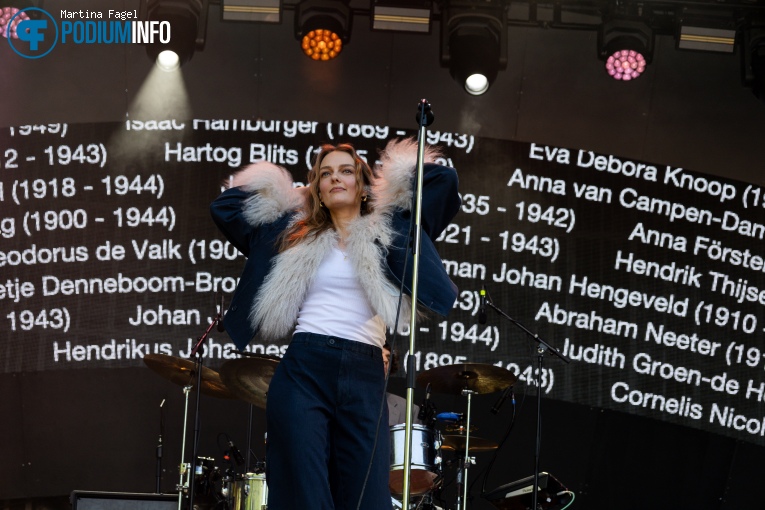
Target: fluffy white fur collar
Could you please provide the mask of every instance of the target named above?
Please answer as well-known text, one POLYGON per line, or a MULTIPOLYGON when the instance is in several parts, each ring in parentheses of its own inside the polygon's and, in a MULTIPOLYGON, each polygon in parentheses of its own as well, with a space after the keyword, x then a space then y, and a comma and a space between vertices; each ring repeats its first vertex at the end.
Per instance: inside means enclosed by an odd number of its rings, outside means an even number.
MULTIPOLYGON (((409 209, 413 179, 417 156, 417 143, 410 139, 390 142, 381 155, 381 160, 372 189, 375 211, 358 219, 352 224, 347 242, 347 252, 353 264, 370 305, 390 329, 396 324, 398 289, 386 278, 384 264, 386 249, 392 238, 390 215, 395 209, 409 209)), ((254 327, 260 326, 260 335, 267 340, 275 340, 287 336, 294 328, 300 307, 323 259, 337 242, 335 231, 326 231, 315 238, 301 243, 275 257, 272 268, 258 292, 250 312, 249 319, 254 327)), ((230 186, 241 186, 252 194, 243 205, 245 218, 254 227, 274 221, 286 213, 294 211, 299 215, 305 214, 304 193, 292 187, 292 179, 286 170, 270 163, 257 163, 242 170, 233 177, 230 186)), ((410 298, 404 295, 400 317, 405 324, 410 313, 410 298)), ((434 161, 438 154, 434 148, 425 150, 425 162, 434 161)))

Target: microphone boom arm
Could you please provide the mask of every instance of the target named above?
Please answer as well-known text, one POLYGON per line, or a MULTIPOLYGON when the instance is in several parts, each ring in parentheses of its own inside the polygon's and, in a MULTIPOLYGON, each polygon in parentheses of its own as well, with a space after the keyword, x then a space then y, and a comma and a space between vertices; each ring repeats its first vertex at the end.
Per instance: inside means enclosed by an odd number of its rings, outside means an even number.
MULTIPOLYGON (((545 352, 550 352, 566 363, 570 363, 570 359, 557 349, 529 330, 521 323, 507 314, 492 303, 490 299, 486 298, 484 303, 493 309, 537 342, 538 375, 537 394, 536 446, 535 447, 535 461, 532 491, 532 504, 531 508, 538 509, 539 475, 539 466, 541 447, 541 386, 543 370, 543 360, 545 352)), ((505 393, 491 411, 495 414, 494 408, 498 410, 504 399, 505 393)))
POLYGON ((511 317, 502 310, 493 304, 491 300, 487 297, 485 300, 485 304, 496 311, 500 315, 505 318, 533 339, 540 345, 540 349, 544 352, 550 352, 566 363, 569 364, 571 360, 557 349, 548 343, 537 334, 533 333, 517 320, 511 317))

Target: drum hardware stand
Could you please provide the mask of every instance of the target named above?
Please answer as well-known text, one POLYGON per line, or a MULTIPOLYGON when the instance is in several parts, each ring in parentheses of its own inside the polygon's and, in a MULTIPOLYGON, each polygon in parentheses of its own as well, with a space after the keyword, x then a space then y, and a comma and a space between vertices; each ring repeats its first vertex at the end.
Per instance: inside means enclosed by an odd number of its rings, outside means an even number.
POLYGON ((465 510, 467 503, 467 494, 468 484, 467 482, 469 466, 475 464, 475 458, 469 456, 469 443, 471 420, 471 402, 474 391, 467 389, 463 389, 461 393, 463 396, 467 396, 467 417, 465 437, 465 454, 463 459, 461 459, 458 467, 457 484, 458 495, 457 496, 457 510, 465 510))
POLYGON ((469 465, 475 465, 475 458, 467 455, 466 453, 465 457, 458 460, 458 468, 456 481, 457 487, 457 491, 456 510, 464 510, 467 506, 467 490, 468 486, 467 475, 469 465))
POLYGON ((409 354, 407 365, 407 380, 405 426, 405 440, 402 508, 409 509, 411 475, 412 439, 412 414, 415 380, 415 346, 418 288, 419 260, 421 241, 422 196, 424 165, 424 152, 426 140, 425 128, 433 123, 434 117, 430 105, 425 98, 419 102, 416 118, 419 126, 417 167, 415 192, 414 196, 415 212, 413 220, 415 224, 413 248, 412 252, 413 260, 410 319, 409 354))
POLYGON ((189 487, 194 485, 189 483, 190 477, 190 464, 185 462, 185 453, 187 432, 188 416, 189 394, 193 386, 188 385, 183 388, 185 404, 184 411, 184 422, 182 438, 180 471, 180 480, 176 488, 178 492, 178 510, 182 510, 183 495, 189 490, 189 487))
MULTIPOLYGON (((252 445, 252 437, 253 415, 254 405, 249 402, 247 431, 246 450, 245 473, 251 472, 250 466, 252 456, 254 456, 251 449, 252 445)), ((237 354, 243 357, 258 357, 258 356, 246 351, 242 351, 237 349, 229 349, 230 352, 237 354)), ((262 468, 256 462, 256 471, 262 468)))
POLYGON ((253 409, 254 405, 251 403, 249 404, 248 415, 247 435, 246 444, 246 450, 245 473, 250 473, 250 465, 252 453, 251 451, 252 437, 253 415, 253 409))
POLYGON ((162 467, 163 445, 164 423, 164 418, 163 407, 166 399, 163 399, 159 406, 160 408, 160 428, 158 440, 158 444, 156 450, 156 458, 157 462, 156 469, 156 493, 161 495, 162 475, 162 467))
POLYGON ((533 479, 532 494, 532 508, 537 510, 538 506, 539 478, 539 467, 541 448, 541 403, 543 367, 543 361, 545 353, 549 352, 568 364, 571 360, 557 349, 529 330, 521 323, 507 314, 491 302, 490 299, 486 298, 486 304, 521 330, 537 342, 537 360, 538 364, 537 387, 537 401, 535 463, 533 479))
MULTIPOLYGON (((267 457, 268 456, 264 455, 263 460, 255 464, 257 465, 256 469, 262 469, 262 472, 265 473, 267 464, 267 457)), ((267 440, 268 431, 264 432, 264 444, 266 447, 266 452, 267 450, 267 444, 268 438, 267 440)))
MULTIPOLYGON (((200 430, 200 399, 202 379, 203 360, 202 356, 199 352, 204 342, 208 337, 211 330, 222 322, 223 314, 223 299, 221 295, 221 301, 220 308, 216 313, 209 325, 190 352, 189 357, 195 357, 196 367, 196 396, 194 422, 194 433, 191 457, 192 462, 196 461, 200 430)), ((182 457, 181 466, 181 480, 183 485, 183 472, 185 467, 187 476, 186 485, 188 488, 189 499, 188 510, 194 510, 195 490, 195 485, 193 482, 193 474, 187 465, 185 465, 182 457)), ((185 451, 186 426, 184 421, 184 437, 182 451, 185 451)), ((183 492, 179 492, 179 510, 181 510, 182 493, 183 492)), ((186 413, 188 410, 188 393, 186 399, 186 413)), ((189 388, 185 386, 184 391, 187 392, 189 388)))

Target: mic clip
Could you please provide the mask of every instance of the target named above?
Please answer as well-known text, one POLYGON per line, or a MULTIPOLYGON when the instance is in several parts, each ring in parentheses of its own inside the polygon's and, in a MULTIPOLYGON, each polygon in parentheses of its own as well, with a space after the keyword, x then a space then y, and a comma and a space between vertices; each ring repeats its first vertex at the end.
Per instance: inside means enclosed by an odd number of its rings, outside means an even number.
POLYGON ((479 310, 478 317, 478 322, 481 324, 486 324, 487 320, 486 307, 486 292, 485 287, 482 287, 479 294, 480 298, 479 310))
MULTIPOLYGON (((513 386, 511 385, 506 387, 502 394, 494 405, 490 410, 491 413, 495 415, 497 414, 500 408, 509 395, 512 393, 513 386)), ((513 396, 513 403, 515 400, 513 396)))

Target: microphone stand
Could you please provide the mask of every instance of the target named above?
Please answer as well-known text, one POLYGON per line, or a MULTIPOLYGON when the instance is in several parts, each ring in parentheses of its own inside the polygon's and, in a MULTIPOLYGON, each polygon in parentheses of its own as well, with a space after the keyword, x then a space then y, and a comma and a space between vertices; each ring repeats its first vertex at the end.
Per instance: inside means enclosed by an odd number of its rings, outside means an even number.
POLYGON ((222 305, 221 308, 213 318, 205 331, 199 338, 189 355, 191 357, 195 357, 196 365, 196 396, 194 426, 194 434, 191 457, 192 471, 190 475, 189 492, 189 503, 188 510, 194 510, 195 485, 194 480, 198 444, 200 432, 200 404, 201 384, 203 364, 202 356, 198 352, 212 329, 222 322, 223 314, 222 305))
POLYGON ((538 506, 539 478, 539 468, 541 449, 541 381, 543 373, 543 359, 546 352, 549 352, 568 364, 571 360, 557 349, 529 330, 521 323, 507 314, 491 302, 487 297, 485 300, 486 304, 521 330, 537 342, 538 379, 537 382, 537 405, 536 428, 535 463, 534 467, 532 497, 532 509, 536 510, 538 506))
POLYGON ((415 381, 415 359, 416 315, 418 291, 419 260, 421 241, 422 190, 423 186, 425 137, 425 128, 433 122, 434 118, 430 105, 425 98, 419 102, 416 119, 419 125, 416 182, 414 197, 415 208, 414 219, 415 224, 413 250, 413 270, 412 274, 409 349, 409 354, 407 365, 407 376, 405 432, 404 467, 402 505, 402 509, 409 509, 411 471, 412 441, 412 411, 415 381))

